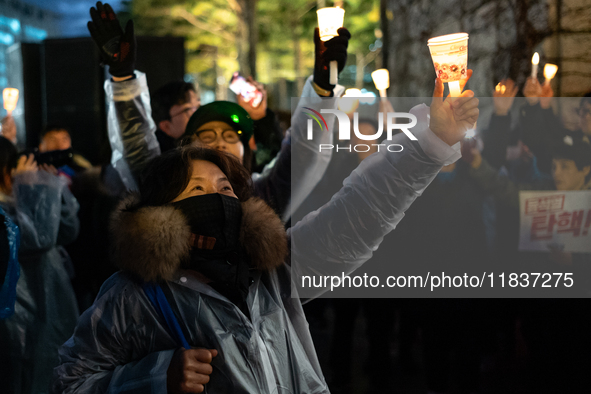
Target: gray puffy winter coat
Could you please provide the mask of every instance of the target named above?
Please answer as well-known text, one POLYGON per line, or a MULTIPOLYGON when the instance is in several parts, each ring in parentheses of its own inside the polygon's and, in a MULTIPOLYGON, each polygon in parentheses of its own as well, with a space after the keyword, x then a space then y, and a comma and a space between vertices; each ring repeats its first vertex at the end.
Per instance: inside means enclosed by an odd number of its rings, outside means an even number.
POLYGON ((120 209, 113 226, 121 272, 111 277, 103 286, 93 306, 82 315, 75 333, 60 350, 61 364, 56 370, 54 393, 166 393, 167 370, 177 346, 159 315, 141 289, 142 280, 165 279, 176 303, 191 346, 217 349, 219 353, 212 361, 214 371, 206 387, 207 393, 328 393, 329 389, 321 372, 301 303, 296 292, 292 293, 292 284, 302 275, 325 275, 350 272, 369 259, 385 234, 392 230, 413 201, 428 185, 443 165, 459 159, 459 143, 452 149, 425 127, 428 107, 420 109, 423 126, 412 130, 420 141, 412 143, 403 135, 393 137, 405 147, 403 153, 377 153, 368 158, 354 171, 331 201, 319 210, 309 214, 285 234, 280 220, 268 206, 259 200, 252 199, 243 203, 243 218, 241 241, 251 258, 256 273, 247 298, 250 319, 236 306, 208 285, 200 274, 182 268, 181 262, 189 255, 189 228, 182 214, 170 206, 146 207, 134 210, 120 209))

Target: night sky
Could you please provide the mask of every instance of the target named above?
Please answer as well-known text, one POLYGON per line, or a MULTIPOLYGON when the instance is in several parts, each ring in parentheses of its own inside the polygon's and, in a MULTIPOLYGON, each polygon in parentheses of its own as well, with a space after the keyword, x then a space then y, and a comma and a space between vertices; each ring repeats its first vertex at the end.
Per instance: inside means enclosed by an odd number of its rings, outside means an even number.
MULTIPOLYGON (((61 32, 63 37, 89 36, 86 25, 90 18, 89 13, 89 9, 96 4, 96 1, 90 0, 22 0, 26 3, 33 4, 40 8, 52 11, 62 16, 62 20, 60 24, 61 32)), ((107 1, 117 13, 121 7, 121 0, 107 1)))

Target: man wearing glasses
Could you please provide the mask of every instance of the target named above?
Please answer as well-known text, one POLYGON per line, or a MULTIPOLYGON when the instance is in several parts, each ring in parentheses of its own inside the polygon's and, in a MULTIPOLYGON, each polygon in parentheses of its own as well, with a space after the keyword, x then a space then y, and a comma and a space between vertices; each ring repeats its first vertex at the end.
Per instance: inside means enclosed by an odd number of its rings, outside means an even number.
POLYGON ((200 96, 193 84, 182 81, 174 81, 168 83, 157 90, 152 98, 153 110, 153 117, 158 129, 156 132, 156 137, 160 146, 161 153, 176 147, 176 142, 183 134, 189 120, 192 115, 200 106, 200 96))

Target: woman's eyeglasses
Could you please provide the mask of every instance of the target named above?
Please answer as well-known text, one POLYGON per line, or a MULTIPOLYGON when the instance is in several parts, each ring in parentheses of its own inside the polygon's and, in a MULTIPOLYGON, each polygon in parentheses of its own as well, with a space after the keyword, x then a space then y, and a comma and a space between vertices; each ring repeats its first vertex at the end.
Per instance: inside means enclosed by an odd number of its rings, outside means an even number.
MULTIPOLYGON (((205 130, 201 131, 195 132, 195 136, 203 143, 207 144, 211 144, 215 142, 218 138, 218 134, 213 130, 205 130)), ((221 134, 224 141, 230 144, 234 144, 240 141, 240 137, 241 131, 237 132, 233 130, 224 130, 221 134)))

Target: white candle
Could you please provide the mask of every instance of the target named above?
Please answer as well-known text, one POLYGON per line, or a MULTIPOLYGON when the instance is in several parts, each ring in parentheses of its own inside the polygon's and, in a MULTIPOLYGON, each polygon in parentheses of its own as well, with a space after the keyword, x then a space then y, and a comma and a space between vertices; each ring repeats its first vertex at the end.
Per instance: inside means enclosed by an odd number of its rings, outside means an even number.
MULTIPOLYGON (((318 23, 320 39, 323 41, 327 41, 336 36, 338 36, 338 29, 342 27, 344 22, 344 9, 337 7, 326 7, 317 10, 318 23)), ((330 78, 329 83, 335 86, 338 82, 338 65, 337 61, 330 61, 330 78)))
POLYGON ((532 72, 531 77, 533 78, 537 78, 538 69, 539 59, 539 54, 536 52, 535 52, 532 58, 532 72))
POLYGON ((448 82, 448 85, 451 97, 458 97, 461 95, 460 82, 461 81, 452 81, 448 82))

